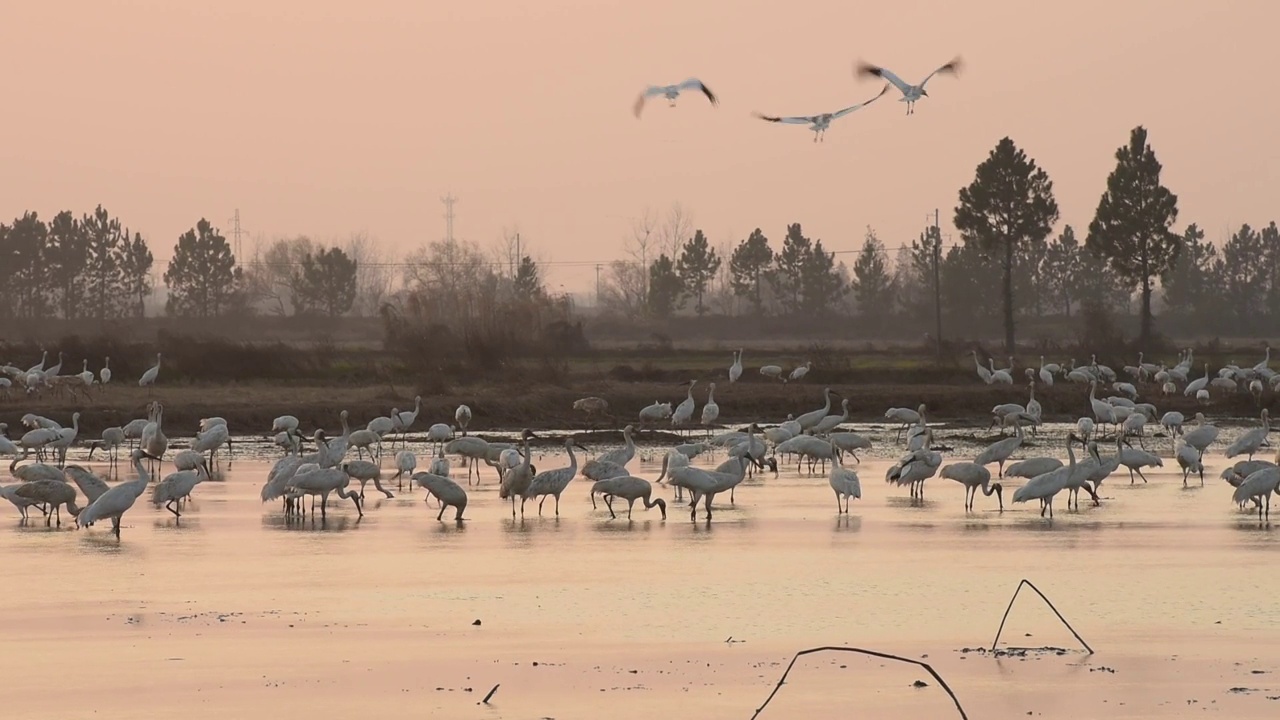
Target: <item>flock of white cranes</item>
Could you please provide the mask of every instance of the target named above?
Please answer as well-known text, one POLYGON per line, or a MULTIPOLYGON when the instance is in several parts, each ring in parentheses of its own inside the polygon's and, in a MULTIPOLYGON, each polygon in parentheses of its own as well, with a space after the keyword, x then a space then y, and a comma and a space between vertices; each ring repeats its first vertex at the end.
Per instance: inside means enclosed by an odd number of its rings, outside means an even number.
MULTIPOLYGON (((11 399, 16 388, 30 396, 38 396, 47 390, 54 396, 67 395, 73 398, 80 397, 89 399, 90 388, 104 387, 111 382, 110 356, 105 358, 102 366, 96 374, 88 368, 88 359, 83 359, 81 372, 63 374, 65 353, 59 351, 57 363, 46 366, 50 354, 44 350, 40 363, 24 370, 10 363, 0 365, 0 397, 11 399)), ((155 364, 146 370, 137 382, 140 387, 149 387, 155 384, 161 367, 162 355, 157 352, 155 364)))
MULTIPOLYGON (((466 484, 480 483, 482 464, 493 468, 500 499, 510 500, 513 517, 536 499, 540 515, 549 496, 558 515, 561 496, 579 474, 594 484, 589 489, 593 507, 598 494, 615 518, 614 500, 626 500, 628 518, 637 500, 666 517, 667 501, 655 496, 655 482, 675 489, 674 501, 688 493, 691 520, 696 518, 699 503, 710 521, 714 498, 727 494, 731 504, 737 487, 753 472, 770 467, 776 473, 780 456, 796 457, 811 473, 821 464, 842 515, 863 494, 858 473, 842 461, 872 446, 868 437, 842 429, 849 420, 851 399, 824 388, 821 407, 767 427, 751 422, 744 430, 709 434, 720 413, 711 382, 700 423, 709 429, 705 441, 689 442, 664 450, 660 473, 652 483, 627 468, 637 455, 634 424, 623 429, 623 446, 580 464, 575 450, 587 451, 572 436, 564 440, 567 466, 538 471, 529 442, 539 436, 527 429, 515 442, 490 441, 467 433, 473 411, 463 404, 454 411, 454 423, 436 423, 425 428, 431 458, 424 471, 406 442, 418 421, 423 398, 416 398, 414 409, 372 418, 363 428, 352 428, 347 411, 340 412, 341 435, 327 435, 322 428, 304 436, 297 416, 274 419, 269 434, 285 454, 272 467, 261 490, 261 501, 280 501, 286 517, 314 513, 317 498, 321 520, 332 494, 350 502, 363 516, 366 485, 394 497, 382 480, 393 481, 403 491, 406 480, 439 503, 438 521, 448 509, 461 521, 468 502, 467 488, 452 478, 451 456, 466 464, 466 484), (723 449, 728 459, 713 469, 695 467, 691 460, 714 449, 723 449), (393 476, 384 468, 384 448, 392 453, 393 476)), ((965 487, 965 510, 972 510, 978 492, 995 497, 1004 511, 1003 482, 1026 479, 1011 496, 1014 503, 1039 501, 1041 515, 1052 520, 1054 497, 1066 490, 1068 508, 1078 508, 1081 489, 1099 505, 1098 489, 1115 472, 1127 472, 1131 482, 1146 481, 1143 468, 1164 466, 1159 454, 1133 447, 1132 438, 1143 445, 1145 427, 1157 416, 1154 406, 1113 387, 1124 395, 1096 398, 1097 388, 1114 376, 1094 359, 1088 366, 1027 368, 1032 394, 1027 405, 997 404, 992 410, 1002 436, 969 459, 944 465, 925 406, 891 408, 884 414, 897 430, 893 442, 905 442, 906 452, 886 473, 886 482, 907 487, 912 498, 923 498, 925 481, 941 476, 965 487), (1088 383, 1091 416, 1081 417, 1068 434, 1065 461, 1053 456, 1027 456, 1024 428, 1041 425, 1034 383, 1052 384, 1055 376, 1088 383)), ((80 527, 109 518, 117 535, 121 518, 150 487, 152 503, 181 518, 185 502, 200 483, 209 480, 223 449, 230 456, 232 440, 225 418, 203 418, 189 448, 172 453, 164 427, 164 405, 149 403, 147 417, 104 430, 100 438, 79 439, 79 412, 72 414, 70 427, 31 413, 21 419, 26 431, 15 441, 7 436, 7 426, 0 424, 0 455, 13 455, 9 469, 18 482, 0 488, 0 495, 15 505, 25 520, 31 507, 40 509, 47 523, 61 523, 64 507, 80 527), (112 486, 82 466, 67 463, 67 451, 77 443, 105 452, 109 473, 127 450, 137 478, 112 486), (167 459, 175 468, 153 485, 161 461, 167 459)), ((1262 408, 1259 422, 1224 449, 1228 459, 1244 456, 1221 474, 1241 508, 1252 502, 1261 518, 1269 517, 1269 495, 1280 492, 1280 466, 1254 457, 1269 446, 1269 411, 1262 408)), ((1177 412, 1158 419, 1172 441, 1171 457, 1181 467, 1185 486, 1194 473, 1203 485, 1205 454, 1218 439, 1219 429, 1198 412, 1189 424, 1177 412)), ((1184 379, 1193 359, 1189 350, 1174 367, 1140 363, 1124 370, 1139 385, 1184 379)), ((1266 360, 1244 371, 1232 364, 1218 378, 1275 384, 1266 360)), ((685 400, 665 413, 674 427, 692 427, 696 407, 690 380, 685 400)), ((574 408, 591 412, 607 411, 603 398, 582 398, 574 408)), ((742 377, 742 351, 735 352, 728 376, 733 383, 742 377)), ((802 379, 810 366, 800 364, 789 377, 802 379)), ((639 427, 655 418, 641 411, 639 427)))
MULTIPOLYGON (((961 67, 961 61, 958 57, 934 70, 917 84, 910 84, 888 69, 859 61, 855 64, 854 75, 860 77, 873 77, 887 81, 880 92, 869 99, 840 109, 811 115, 789 116, 777 116, 754 113, 755 117, 773 123, 803 125, 814 133, 814 142, 821 142, 833 121, 850 114, 876 101, 894 87, 901 93, 900 102, 906 103, 906 114, 913 114, 916 101, 928 96, 926 85, 931 78, 939 74, 957 75, 961 67)), ((633 111, 638 119, 648 99, 661 97, 666 98, 670 106, 674 107, 679 96, 686 92, 700 93, 708 99, 712 105, 718 105, 719 99, 700 79, 690 78, 676 84, 650 86, 641 92, 634 104, 633 111)))

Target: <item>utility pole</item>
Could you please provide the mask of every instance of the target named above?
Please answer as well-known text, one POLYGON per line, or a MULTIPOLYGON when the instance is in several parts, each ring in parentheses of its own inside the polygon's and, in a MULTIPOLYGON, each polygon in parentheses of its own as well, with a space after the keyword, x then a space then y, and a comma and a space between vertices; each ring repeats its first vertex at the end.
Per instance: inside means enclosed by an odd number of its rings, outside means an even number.
POLYGON ((596 308, 598 309, 601 304, 601 290, 600 273, 602 265, 597 263, 595 267, 596 275, 596 308))
POLYGON ((241 226, 239 209, 237 208, 231 221, 232 225, 231 233, 233 237, 233 247, 234 253, 238 261, 243 262, 241 237, 244 231, 241 226))
POLYGON ((446 242, 452 243, 454 239, 454 230, 453 225, 455 216, 453 208, 458 199, 450 193, 440 199, 447 209, 444 216, 446 223, 446 242))
POLYGON ((935 209, 933 232, 932 262, 933 266, 935 311, 936 353, 939 360, 942 356, 943 331, 942 326, 942 312, 940 284, 941 236, 939 222, 939 210, 935 209))
POLYGON ((521 239, 518 231, 516 234, 516 252, 515 263, 512 272, 512 278, 516 277, 522 264, 521 245, 521 239))

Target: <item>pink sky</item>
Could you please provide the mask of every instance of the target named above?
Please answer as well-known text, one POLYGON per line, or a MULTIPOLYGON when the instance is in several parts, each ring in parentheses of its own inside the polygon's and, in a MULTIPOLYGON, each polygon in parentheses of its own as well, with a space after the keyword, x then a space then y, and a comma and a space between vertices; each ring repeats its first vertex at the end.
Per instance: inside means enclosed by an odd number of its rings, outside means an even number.
MULTIPOLYGON (((1000 137, 1009 135, 1051 174, 1065 223, 1087 226, 1118 148, 1134 125, 1145 124, 1181 207, 1179 226, 1198 221, 1218 241, 1234 226, 1276 219, 1280 172, 1274 46, 1280 4, 1247 1, 1030 3, 1001 0, 958 2, 579 1, 201 0, 12 3, 0 13, 0 50, 9 80, 0 157, 0 215, 7 219, 33 208, 47 218, 62 208, 84 213, 101 203, 147 237, 160 261, 167 260, 177 236, 203 215, 225 229, 236 207, 251 233, 266 236, 305 234, 326 240, 365 230, 398 255, 444 234, 442 194, 458 196, 456 235, 488 245, 514 226, 539 257, 553 261, 617 259, 632 216, 680 201, 715 243, 739 240, 757 225, 776 243, 794 220, 830 249, 857 249, 868 223, 891 248, 915 237, 932 208, 939 207, 947 230, 958 191, 1000 137), (961 78, 936 77, 911 118, 895 94, 834 124, 822 145, 804 127, 771 125, 749 113, 809 114, 837 109, 875 94, 879 83, 852 77, 852 62, 861 56, 915 81, 959 53, 967 63, 961 78), (673 111, 658 100, 636 121, 629 109, 644 85, 677 82, 692 74, 722 97, 719 109, 689 95, 673 111)), ((561 267, 547 271, 554 285, 586 287, 593 270, 561 267)))

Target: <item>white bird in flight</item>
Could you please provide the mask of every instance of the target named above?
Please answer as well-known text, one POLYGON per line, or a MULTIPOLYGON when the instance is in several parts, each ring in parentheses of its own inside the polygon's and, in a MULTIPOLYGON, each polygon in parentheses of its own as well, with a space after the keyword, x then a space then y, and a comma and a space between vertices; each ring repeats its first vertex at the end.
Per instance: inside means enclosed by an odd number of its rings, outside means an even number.
POLYGON ((825 137, 825 132, 834 120, 849 114, 875 101, 888 91, 890 85, 886 84, 879 94, 868 100, 845 108, 835 112, 809 116, 771 116, 755 113, 756 117, 767 121, 776 123, 810 125, 809 129, 815 133, 813 142, 820 142, 825 137))
POLYGON ((907 115, 913 114, 915 102, 923 97, 929 97, 924 85, 937 73, 956 75, 961 66, 961 59, 957 57, 933 71, 916 85, 908 84, 891 71, 887 69, 859 61, 856 66, 856 73, 861 76, 871 75, 884 79, 899 89, 903 96, 900 101, 907 103, 907 115))
POLYGON ((675 106, 677 97, 684 91, 695 91, 703 93, 713 105, 718 105, 718 100, 709 88, 699 80, 695 78, 690 78, 678 84, 663 86, 650 86, 639 95, 634 106, 634 114, 638 119, 646 102, 650 98, 661 96, 666 97, 671 107, 675 106))

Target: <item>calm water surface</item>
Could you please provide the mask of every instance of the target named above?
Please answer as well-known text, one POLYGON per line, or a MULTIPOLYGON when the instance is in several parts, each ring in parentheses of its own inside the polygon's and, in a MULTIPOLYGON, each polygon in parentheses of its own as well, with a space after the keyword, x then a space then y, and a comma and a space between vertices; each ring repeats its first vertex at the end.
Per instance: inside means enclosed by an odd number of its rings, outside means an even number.
MULTIPOLYGON (((1280 529, 1237 510, 1218 474, 1227 461, 1212 457, 1205 485, 1184 489, 1175 462, 1148 473, 1148 485, 1117 474, 1102 485, 1103 505, 1067 513, 1064 496, 1052 525, 1039 517, 1036 504, 996 508, 995 497, 977 499, 977 512, 965 514, 961 485, 934 477, 921 504, 882 482, 888 462, 872 458, 859 465, 864 495, 840 518, 824 474, 770 473, 739 486, 734 506, 722 495, 710 524, 672 502, 665 522, 656 509, 613 520, 586 500, 590 482, 579 477, 563 495, 560 518, 529 503, 526 518, 513 520, 488 466, 471 494, 465 523, 437 522, 420 489, 383 500, 371 487, 363 520, 348 502, 332 500, 328 522, 285 523, 279 505, 257 499, 269 463, 239 456, 220 482, 202 483, 182 521, 141 501, 126 517, 120 542, 101 526, 83 530, 20 523, 11 506, 0 507, 0 549, 10 578, 1 616, 7 718, 282 717, 601 718, 750 718, 794 652, 809 646, 848 644, 928 659, 954 688, 971 717, 1275 717, 1280 710, 1280 529), (961 650, 990 644, 1012 591, 1022 577, 1037 583, 1097 653, 1089 657, 1033 594, 1018 600, 1001 644, 1070 650, 998 659, 961 650), (494 684, 502 684, 489 706, 477 704, 494 684)), ((854 656, 822 654, 803 661, 763 717, 959 717, 936 683, 921 670, 854 656)), ((541 452, 534 460, 543 470, 567 464, 561 455, 541 452)), ((658 463, 637 457, 632 471, 656 479, 658 463)))

